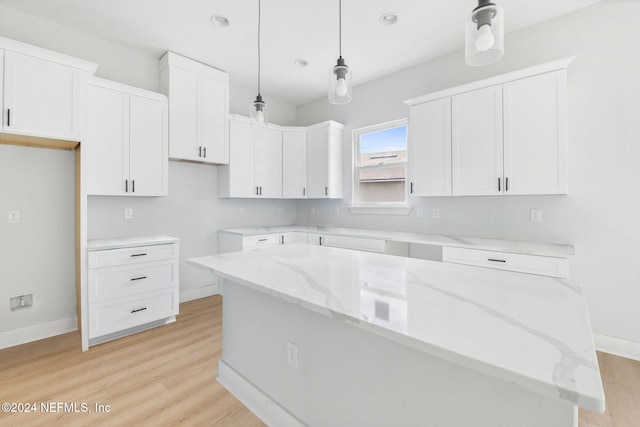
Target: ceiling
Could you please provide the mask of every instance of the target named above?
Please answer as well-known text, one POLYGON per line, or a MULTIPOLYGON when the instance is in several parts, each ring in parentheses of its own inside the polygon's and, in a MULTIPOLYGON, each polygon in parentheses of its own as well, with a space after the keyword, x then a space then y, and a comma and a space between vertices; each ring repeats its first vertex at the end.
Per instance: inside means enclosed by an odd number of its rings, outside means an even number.
MULTIPOLYGON (((141 49, 158 57, 169 50, 229 72, 233 82, 256 87, 257 71, 257 18, 258 0, 0 0, 0 4, 112 41, 141 49), (223 15, 231 21, 228 27, 216 27, 210 21, 211 15, 223 15)), ((465 21, 477 2, 473 0, 343 0, 343 56, 352 70, 355 85, 463 48, 465 21), (392 26, 379 24, 379 18, 388 11, 398 14, 398 22, 392 26)), ((338 57, 338 0, 262 0, 262 92, 266 99, 271 95, 296 105, 326 96, 329 72, 338 57), (296 58, 305 58, 309 64, 305 69, 293 65, 296 58)), ((601 0, 495 0, 505 11, 505 26, 507 33, 596 3, 601 0)))

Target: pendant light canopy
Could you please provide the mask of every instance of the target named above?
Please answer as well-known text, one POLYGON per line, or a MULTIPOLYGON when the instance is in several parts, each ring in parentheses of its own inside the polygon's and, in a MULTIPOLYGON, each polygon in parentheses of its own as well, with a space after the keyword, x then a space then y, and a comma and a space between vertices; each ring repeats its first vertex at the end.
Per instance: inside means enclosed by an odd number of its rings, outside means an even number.
POLYGON ((253 121, 259 124, 266 125, 267 123, 267 104, 264 102, 260 93, 261 67, 260 33, 261 29, 261 0, 258 0, 258 37, 257 41, 258 63, 258 94, 255 100, 250 104, 250 116, 253 121))
POLYGON ((346 104, 350 102, 352 97, 351 78, 351 72, 349 68, 342 57, 341 47, 342 25, 342 0, 339 0, 339 57, 336 65, 331 68, 329 75, 329 102, 333 104, 346 104))
POLYGON ((504 13, 502 8, 491 2, 491 0, 478 0, 478 5, 472 12, 466 25, 465 36, 465 57, 467 65, 478 66, 486 65, 496 61, 502 57, 504 53, 504 13))

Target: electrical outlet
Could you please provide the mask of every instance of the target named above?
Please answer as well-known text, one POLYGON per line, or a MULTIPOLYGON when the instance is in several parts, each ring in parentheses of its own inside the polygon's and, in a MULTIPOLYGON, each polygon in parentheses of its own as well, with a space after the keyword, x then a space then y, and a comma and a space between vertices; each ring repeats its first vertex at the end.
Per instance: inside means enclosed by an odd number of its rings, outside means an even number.
POLYGON ((20 210, 9 210, 8 213, 8 223, 11 224, 20 223, 21 219, 21 217, 20 210))
POLYGON ((298 367, 298 346, 295 344, 289 341, 287 341, 287 363, 296 368, 298 367))
POLYGON ((530 212, 530 220, 531 222, 540 223, 542 222, 542 210, 538 209, 531 209, 530 212))
POLYGON ((416 217, 418 218, 422 218, 423 216, 423 209, 421 208, 417 208, 416 211, 416 217))
POLYGON ((245 208, 241 207, 239 209, 239 215, 241 216, 245 216, 245 208))
POLYGON ((432 218, 435 219, 439 219, 440 217, 440 210, 437 208, 433 208, 432 211, 432 218))
POLYGON ((124 218, 127 219, 132 219, 133 217, 133 209, 127 208, 128 209, 124 209, 124 218))
POLYGON ((31 307, 33 304, 33 294, 27 294, 19 296, 10 298, 10 307, 11 311, 14 311, 20 309, 31 307))

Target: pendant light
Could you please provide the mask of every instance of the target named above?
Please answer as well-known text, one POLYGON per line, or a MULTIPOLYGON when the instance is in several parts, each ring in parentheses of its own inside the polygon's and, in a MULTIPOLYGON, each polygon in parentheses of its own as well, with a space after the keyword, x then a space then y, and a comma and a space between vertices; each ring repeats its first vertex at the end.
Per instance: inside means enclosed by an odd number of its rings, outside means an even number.
POLYGON ((261 69, 261 57, 260 42, 261 20, 261 0, 258 0, 258 37, 257 41, 258 63, 258 72, 257 76, 258 90, 258 94, 255 100, 250 104, 250 116, 253 121, 262 125, 267 125, 267 105, 262 98, 260 91, 261 69))
POLYGON ((491 2, 491 0, 478 0, 478 5, 472 12, 466 26, 465 35, 465 60, 468 65, 477 66, 487 65, 496 61, 502 57, 504 53, 504 13, 502 8, 491 2))
POLYGON ((329 76, 329 102, 333 104, 346 104, 350 102, 352 97, 351 80, 351 72, 349 68, 342 57, 341 44, 342 46, 342 0, 339 0, 339 57, 335 66, 331 70, 329 76))

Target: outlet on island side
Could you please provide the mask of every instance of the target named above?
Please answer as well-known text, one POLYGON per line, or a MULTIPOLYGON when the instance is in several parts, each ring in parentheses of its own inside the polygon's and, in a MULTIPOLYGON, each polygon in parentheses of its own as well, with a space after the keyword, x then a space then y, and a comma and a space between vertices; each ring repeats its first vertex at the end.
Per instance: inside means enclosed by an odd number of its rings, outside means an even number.
POLYGON ((287 353, 286 355, 287 359, 287 363, 295 368, 299 367, 298 366, 298 346, 294 343, 287 341, 287 353))

